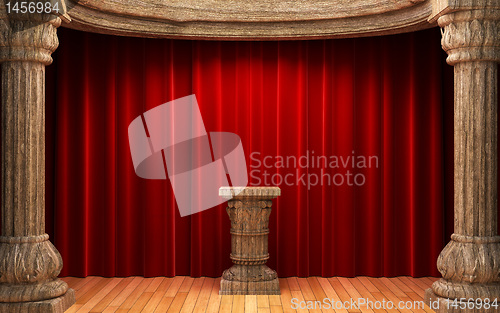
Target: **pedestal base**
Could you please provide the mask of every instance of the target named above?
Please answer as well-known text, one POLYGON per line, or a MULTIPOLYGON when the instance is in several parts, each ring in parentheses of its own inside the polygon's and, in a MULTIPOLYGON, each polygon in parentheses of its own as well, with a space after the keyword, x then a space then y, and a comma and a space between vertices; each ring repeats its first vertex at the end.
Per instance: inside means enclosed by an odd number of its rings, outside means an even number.
POLYGON ((251 281, 229 281, 222 278, 221 281, 221 285, 219 293, 221 295, 280 295, 280 290, 278 278, 272 279, 274 280, 253 282, 251 281))
POLYGON ((224 272, 221 278, 221 284, 219 294, 222 295, 279 295, 280 293, 279 280, 276 272, 263 264, 259 265, 249 266, 236 264, 224 272))
POLYGON ((75 293, 73 289, 68 289, 66 293, 63 296, 49 300, 33 302, 6 303, 0 303, 0 313, 63 313, 72 306, 75 302, 75 293))
MULTIPOLYGON (((425 291, 424 302, 433 310, 437 313, 495 313, 500 312, 500 308, 491 307, 487 309, 481 306, 477 305, 470 305, 474 308, 467 308, 463 309, 459 307, 461 306, 452 305, 454 299, 450 299, 441 297, 435 294, 431 288, 430 288, 425 291)), ((492 301, 495 299, 489 299, 492 301)))

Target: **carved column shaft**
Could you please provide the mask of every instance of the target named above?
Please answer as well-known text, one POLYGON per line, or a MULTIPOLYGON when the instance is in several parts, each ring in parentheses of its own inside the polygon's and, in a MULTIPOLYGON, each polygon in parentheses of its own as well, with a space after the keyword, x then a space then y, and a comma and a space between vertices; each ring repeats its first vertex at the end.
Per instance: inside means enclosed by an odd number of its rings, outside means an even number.
POLYGON ((3 62, 2 67, 2 117, 2 150, 1 154, 2 162, 2 235, 12 237, 37 236, 45 233, 45 148, 44 142, 45 134, 44 87, 45 67, 42 63, 26 62, 3 62))
POLYGON ((454 206, 455 214, 454 233, 449 243, 443 250, 438 259, 438 268, 443 278, 433 284, 426 292, 426 298, 436 312, 441 313, 459 312, 463 313, 480 312, 496 312, 499 308, 483 306, 487 303, 500 302, 500 239, 498 235, 497 214, 497 109, 498 102, 497 85, 497 63, 500 59, 500 45, 499 28, 500 12, 498 5, 490 8, 485 4, 480 4, 477 0, 476 9, 470 9, 470 4, 461 12, 459 8, 454 12, 441 16, 438 20, 439 25, 444 28, 442 43, 443 48, 448 54, 447 62, 454 67, 455 82, 454 129, 454 185, 455 191, 454 206), (464 302, 477 301, 464 307, 460 301, 464 302))
POLYGON ((51 54, 58 46, 56 29, 60 24, 60 19, 50 14, 6 14, 0 22, 0 56, 2 77, 2 112, 1 129, 2 147, 1 151, 2 165, 2 200, 1 205, 2 217, 0 243, 0 312, 63 312, 74 303, 74 293, 67 284, 57 278, 62 268, 62 258, 45 233, 45 66, 52 62, 51 54))
POLYGON ((268 249, 269 217, 271 213, 272 199, 280 195, 280 189, 276 187, 248 187, 244 188, 234 187, 221 187, 220 195, 229 199, 227 210, 231 223, 231 256, 234 266, 224 272, 221 281, 220 295, 267 295, 280 294, 279 282, 276 272, 265 265, 269 257, 268 249))
POLYGON ((454 200, 455 214, 454 234, 466 236, 491 237, 498 235, 497 222, 497 81, 497 64, 493 62, 465 62, 456 64, 454 69, 455 75, 454 140, 455 147, 454 156, 455 167, 454 172, 455 196, 454 200))

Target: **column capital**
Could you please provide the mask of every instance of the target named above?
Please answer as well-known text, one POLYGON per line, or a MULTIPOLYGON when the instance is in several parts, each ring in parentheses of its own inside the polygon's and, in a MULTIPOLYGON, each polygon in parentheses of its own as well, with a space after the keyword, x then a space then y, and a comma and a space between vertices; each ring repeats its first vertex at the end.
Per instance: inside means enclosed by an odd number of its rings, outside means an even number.
POLYGON ((57 48, 59 44, 57 36, 57 29, 61 24, 61 18, 50 13, 27 13, 23 14, 19 13, 9 13, 5 7, 0 12, 0 62, 13 61, 19 61, 36 62, 48 65, 52 63, 52 59, 51 55, 57 48))
POLYGON ((495 8, 478 8, 467 10, 460 10, 440 16, 438 19, 439 26, 443 28, 441 46, 448 54, 447 63, 454 65, 461 62, 475 61, 500 62, 500 38, 499 34, 500 28, 500 8, 495 8))

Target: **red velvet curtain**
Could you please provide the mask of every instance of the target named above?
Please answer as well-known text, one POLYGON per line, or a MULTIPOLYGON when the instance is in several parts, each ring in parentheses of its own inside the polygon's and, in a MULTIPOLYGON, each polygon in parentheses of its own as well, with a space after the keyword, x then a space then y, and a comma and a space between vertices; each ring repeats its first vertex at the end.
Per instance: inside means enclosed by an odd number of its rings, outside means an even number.
POLYGON ((281 183, 282 195, 274 203, 270 221, 269 264, 281 276, 354 276, 437 275, 436 261, 450 231, 445 222, 445 208, 449 208, 449 192, 445 194, 445 151, 445 133, 444 102, 443 76, 447 74, 449 87, 452 67, 446 66, 438 29, 384 37, 335 40, 264 42, 222 42, 126 38, 85 33, 63 29, 59 31, 61 43, 47 72, 47 205, 48 232, 65 260, 62 275, 145 276, 218 276, 231 265, 229 223, 224 205, 190 216, 180 218, 169 180, 144 180, 135 175, 129 150, 127 128, 132 120, 147 110, 179 97, 196 94, 207 131, 225 131, 239 134, 246 154, 251 184, 263 183, 265 169, 269 175, 321 175, 322 168, 265 167, 261 162, 275 160, 277 156, 296 158, 307 155, 326 156, 376 156, 378 167, 325 169, 330 175, 362 174, 366 181, 360 186, 326 184, 307 187, 300 182, 290 185, 281 183))

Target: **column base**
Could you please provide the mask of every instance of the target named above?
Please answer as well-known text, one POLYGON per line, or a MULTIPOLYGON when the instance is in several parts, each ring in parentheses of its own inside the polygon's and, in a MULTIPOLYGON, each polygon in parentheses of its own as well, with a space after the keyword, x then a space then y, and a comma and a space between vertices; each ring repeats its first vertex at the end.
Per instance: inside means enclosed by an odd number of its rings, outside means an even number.
POLYGON ((279 280, 276 272, 268 267, 264 264, 254 265, 246 265, 236 264, 227 270, 225 270, 221 278, 221 285, 219 293, 221 295, 279 295, 280 293, 279 280))
POLYGON ((75 302, 75 293, 73 289, 68 289, 66 293, 59 297, 52 299, 42 301, 30 302, 4 303, 0 303, 0 313, 62 313, 69 309, 75 302))
MULTIPOLYGON (((498 303, 499 307, 490 307, 487 309, 481 306, 477 305, 473 305, 473 308, 460 308, 460 305, 452 305, 455 299, 444 298, 439 296, 435 294, 431 288, 430 288, 425 291, 424 300, 425 304, 429 306, 433 310, 437 313, 493 313, 500 312, 500 303, 498 303)), ((495 299, 491 299, 490 298, 491 302, 495 299)))
POLYGON ((225 280, 223 277, 221 280, 221 285, 219 293, 221 295, 281 295, 280 290, 278 277, 272 280, 266 281, 259 281, 255 282, 249 281, 233 281, 225 280))

